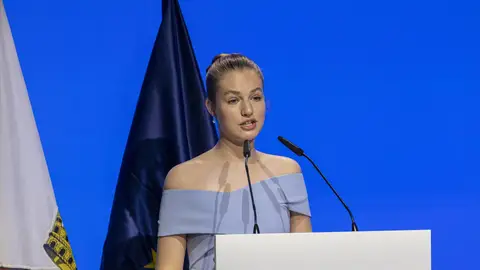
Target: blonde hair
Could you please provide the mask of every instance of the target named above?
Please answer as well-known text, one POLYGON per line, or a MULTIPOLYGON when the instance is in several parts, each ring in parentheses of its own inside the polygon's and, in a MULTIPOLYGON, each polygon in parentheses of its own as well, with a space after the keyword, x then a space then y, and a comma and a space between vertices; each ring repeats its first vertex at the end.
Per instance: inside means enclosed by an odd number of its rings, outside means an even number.
POLYGON ((222 76, 231 71, 249 69, 253 70, 257 73, 263 84, 264 80, 263 74, 260 69, 258 65, 253 61, 247 57, 241 54, 237 53, 228 54, 222 53, 215 56, 212 60, 210 65, 207 69, 206 80, 207 96, 209 100, 213 103, 215 103, 216 92, 218 88, 218 82, 221 80, 222 76))

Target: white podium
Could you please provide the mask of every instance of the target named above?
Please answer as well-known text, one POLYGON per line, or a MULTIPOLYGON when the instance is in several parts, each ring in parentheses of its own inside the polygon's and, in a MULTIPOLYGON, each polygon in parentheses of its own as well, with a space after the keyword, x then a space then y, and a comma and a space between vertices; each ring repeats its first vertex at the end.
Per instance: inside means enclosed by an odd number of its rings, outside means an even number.
POLYGON ((431 270, 431 230, 413 230, 411 231, 376 231, 354 232, 310 233, 260 234, 217 235, 215 239, 215 270, 365 270, 431 270))

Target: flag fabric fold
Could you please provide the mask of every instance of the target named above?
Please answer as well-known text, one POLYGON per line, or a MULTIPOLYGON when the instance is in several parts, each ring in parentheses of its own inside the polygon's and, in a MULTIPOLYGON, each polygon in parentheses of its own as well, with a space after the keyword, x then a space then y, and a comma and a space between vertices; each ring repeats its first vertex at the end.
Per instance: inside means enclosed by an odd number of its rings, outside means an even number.
MULTIPOLYGON (((186 161, 206 151, 215 145, 217 136, 212 119, 204 107, 204 101, 206 97, 203 83, 186 25, 177 0, 162 0, 162 20, 153 48, 140 93, 123 157, 113 203, 108 230, 103 249, 101 270, 154 269, 157 240, 159 210, 164 181, 169 170, 179 163, 186 161)), ((185 268, 189 267, 186 261, 185 268)))
POLYGON ((57 205, 50 177, 24 79, 18 58, 10 27, 2 0, 0 0, 0 269, 28 269, 47 270, 52 269, 75 270, 76 266, 72 251, 57 205))

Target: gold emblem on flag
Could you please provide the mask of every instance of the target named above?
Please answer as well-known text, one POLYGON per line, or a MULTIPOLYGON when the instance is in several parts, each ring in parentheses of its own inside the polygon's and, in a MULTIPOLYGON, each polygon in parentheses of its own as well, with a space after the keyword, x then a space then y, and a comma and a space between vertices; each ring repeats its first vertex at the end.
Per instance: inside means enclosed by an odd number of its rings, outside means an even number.
POLYGON ((151 262, 148 264, 144 266, 144 268, 149 269, 155 269, 156 261, 156 259, 157 255, 155 250, 153 249, 151 249, 152 257, 152 262, 151 262))
POLYGON ((74 259, 72 250, 60 214, 57 212, 56 220, 47 240, 44 246, 45 251, 52 261, 62 270, 77 270, 76 264, 74 259))

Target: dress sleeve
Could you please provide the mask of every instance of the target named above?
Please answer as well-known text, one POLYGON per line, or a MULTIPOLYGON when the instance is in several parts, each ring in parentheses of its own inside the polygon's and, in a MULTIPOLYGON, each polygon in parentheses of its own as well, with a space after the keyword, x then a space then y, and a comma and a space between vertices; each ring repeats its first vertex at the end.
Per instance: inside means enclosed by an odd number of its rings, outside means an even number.
POLYGON ((296 173, 283 178, 280 183, 282 187, 285 197, 287 206, 290 211, 294 212, 308 216, 311 216, 309 201, 305 183, 304 178, 302 173, 296 173))
POLYGON ((158 236, 164 236, 184 234, 213 233, 214 229, 211 222, 211 217, 212 201, 208 192, 204 192, 192 190, 165 190, 163 193, 160 207, 158 223, 158 236))

